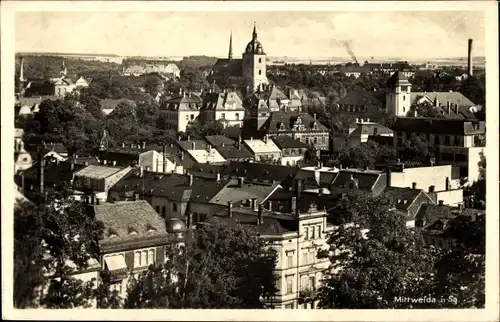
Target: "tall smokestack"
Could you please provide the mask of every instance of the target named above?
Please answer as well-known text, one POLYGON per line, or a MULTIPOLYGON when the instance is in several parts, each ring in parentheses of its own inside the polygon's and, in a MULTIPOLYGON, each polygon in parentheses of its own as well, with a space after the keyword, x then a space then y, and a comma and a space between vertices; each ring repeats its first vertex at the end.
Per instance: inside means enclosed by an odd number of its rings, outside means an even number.
POLYGON ((40 193, 43 194, 44 192, 44 161, 45 163, 44 157, 41 151, 39 151, 38 156, 39 160, 38 175, 39 181, 39 185, 40 193))
POLYGON ((165 144, 163 147, 163 157, 162 155, 163 159, 163 173, 167 173, 167 160, 166 156, 167 152, 167 148, 165 144))
POLYGON ((468 39, 468 76, 472 76, 473 75, 472 64, 472 51, 473 39, 468 39))

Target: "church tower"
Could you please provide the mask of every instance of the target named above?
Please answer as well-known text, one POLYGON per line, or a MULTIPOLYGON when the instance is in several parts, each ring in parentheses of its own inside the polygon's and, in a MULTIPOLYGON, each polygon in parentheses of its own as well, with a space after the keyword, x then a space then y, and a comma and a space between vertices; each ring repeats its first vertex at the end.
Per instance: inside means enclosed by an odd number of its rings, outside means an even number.
POLYGON ((387 82, 386 101, 386 111, 391 115, 399 117, 403 117, 406 116, 410 109, 411 103, 411 84, 408 80, 403 74, 398 71, 396 71, 389 79, 387 82))
POLYGON ((260 84, 268 84, 268 80, 266 74, 266 55, 263 49, 262 45, 257 39, 257 35, 255 23, 252 35, 252 39, 247 45, 243 54, 242 72, 243 76, 247 81, 247 85, 252 91, 256 91, 260 84))
POLYGON ((62 78, 66 77, 67 73, 67 69, 65 65, 64 58, 62 61, 61 71, 60 69, 60 75, 62 78))

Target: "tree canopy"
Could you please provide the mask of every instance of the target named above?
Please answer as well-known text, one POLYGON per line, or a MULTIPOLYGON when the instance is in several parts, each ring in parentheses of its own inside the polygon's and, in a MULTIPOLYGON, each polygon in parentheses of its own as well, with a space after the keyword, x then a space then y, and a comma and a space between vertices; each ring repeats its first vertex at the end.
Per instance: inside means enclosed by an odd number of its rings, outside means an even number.
POLYGON ((166 251, 167 262, 163 265, 152 266, 136 279, 132 279, 128 289, 128 294, 125 304, 125 308, 262 308, 261 297, 273 295, 276 291, 276 278, 274 274, 276 255, 273 251, 267 249, 265 243, 254 230, 242 227, 230 228, 224 225, 215 224, 213 225, 203 225, 190 234, 182 245, 171 244, 166 251))
POLYGON ((396 160, 397 156, 396 150, 392 147, 379 144, 373 141, 369 141, 347 149, 340 150, 337 161, 344 166, 358 168, 374 168, 376 164, 384 164, 396 160))

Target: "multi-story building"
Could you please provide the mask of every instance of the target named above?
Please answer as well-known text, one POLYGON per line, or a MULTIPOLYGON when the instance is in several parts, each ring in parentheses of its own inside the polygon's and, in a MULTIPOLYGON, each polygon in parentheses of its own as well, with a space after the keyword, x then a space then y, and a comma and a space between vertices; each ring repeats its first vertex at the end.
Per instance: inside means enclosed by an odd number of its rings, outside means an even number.
POLYGON ((464 119, 428 118, 423 118, 399 117, 391 127, 394 132, 394 147, 397 149, 402 149, 406 140, 409 140, 413 134, 424 135, 429 143, 433 143, 436 147, 436 164, 451 164, 460 169, 460 177, 467 178, 471 182, 478 180, 480 155, 486 153, 485 144, 485 122, 481 121, 472 121, 464 119))
POLYGON ((393 131, 390 129, 378 123, 374 122, 370 122, 370 118, 364 119, 366 120, 356 118, 354 122, 350 124, 348 129, 347 129, 346 133, 338 133, 332 136, 333 143, 333 149, 335 152, 357 146, 361 145, 363 143, 368 142, 370 136, 378 136, 389 137, 392 139, 393 135, 393 131))
POLYGON ((307 144, 291 137, 287 135, 281 135, 279 136, 272 137, 272 140, 281 151, 282 155, 281 160, 281 165, 292 166, 298 166, 304 158, 305 153, 309 147, 307 144))
POLYGON ((224 90, 222 93, 215 93, 211 92, 207 93, 203 96, 203 103, 201 109, 201 113, 200 117, 202 122, 221 121, 226 126, 234 126, 241 127, 242 124, 245 117, 245 110, 241 99, 236 92, 224 90))
POLYGON ((326 238, 334 227, 327 223, 327 212, 323 209, 318 209, 312 202, 306 207, 298 207, 296 195, 289 198, 289 205, 279 211, 271 202, 258 203, 257 207, 233 207, 232 203, 228 202, 227 209, 221 211, 208 219, 206 223, 221 223, 231 226, 236 224, 254 227, 259 232, 261 237, 267 241, 268 247, 275 250, 277 254, 277 261, 275 271, 278 278, 277 285, 278 291, 276 295, 271 298, 263 299, 267 307, 283 309, 304 308, 314 308, 318 305, 312 299, 322 280, 324 271, 329 267, 329 260, 317 258, 318 250, 326 248, 326 238))
POLYGON ((203 104, 203 101, 201 97, 192 93, 187 93, 181 89, 178 97, 172 99, 167 101, 161 106, 160 111, 165 116, 168 129, 178 132, 185 132, 189 125, 190 124, 199 121, 200 114, 200 110, 203 104))
POLYGON ((213 146, 226 161, 249 161, 254 159, 254 156, 250 150, 244 145, 240 136, 237 141, 233 141, 233 140, 225 136, 221 135, 214 135, 212 136, 206 136, 205 139, 211 146, 213 146))
POLYGON ((280 148, 266 135, 262 140, 252 138, 248 140, 244 140, 243 143, 252 154, 257 162, 263 162, 277 164, 279 163, 282 157, 282 152, 280 148))

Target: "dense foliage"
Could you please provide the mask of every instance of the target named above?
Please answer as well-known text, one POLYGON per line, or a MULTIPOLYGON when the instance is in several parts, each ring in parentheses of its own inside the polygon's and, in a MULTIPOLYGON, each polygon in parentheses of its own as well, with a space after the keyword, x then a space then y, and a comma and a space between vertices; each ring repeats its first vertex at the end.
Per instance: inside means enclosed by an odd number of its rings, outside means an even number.
POLYGON ((222 225, 203 225, 188 236, 183 244, 179 246, 174 244, 167 248, 166 254, 167 262, 163 265, 152 266, 137 278, 131 280, 125 304, 125 308, 262 308, 261 297, 272 296, 276 291, 276 278, 274 274, 276 255, 273 251, 266 249, 265 243, 254 230, 239 227, 232 228, 222 225))

